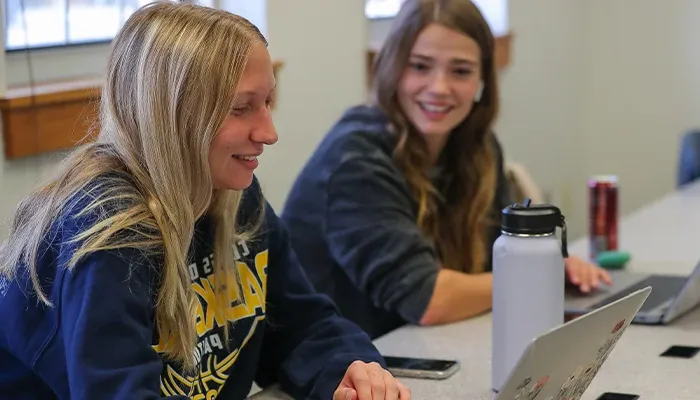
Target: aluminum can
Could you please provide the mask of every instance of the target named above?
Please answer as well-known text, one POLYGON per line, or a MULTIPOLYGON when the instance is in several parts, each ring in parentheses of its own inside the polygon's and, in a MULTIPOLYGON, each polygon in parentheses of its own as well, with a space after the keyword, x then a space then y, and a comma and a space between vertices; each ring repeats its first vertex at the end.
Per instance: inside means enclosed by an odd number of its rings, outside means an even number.
POLYGON ((618 181, 617 176, 611 175, 595 176, 590 178, 588 183, 589 191, 589 225, 590 257, 592 261, 596 261, 597 255, 601 252, 618 250, 618 181))

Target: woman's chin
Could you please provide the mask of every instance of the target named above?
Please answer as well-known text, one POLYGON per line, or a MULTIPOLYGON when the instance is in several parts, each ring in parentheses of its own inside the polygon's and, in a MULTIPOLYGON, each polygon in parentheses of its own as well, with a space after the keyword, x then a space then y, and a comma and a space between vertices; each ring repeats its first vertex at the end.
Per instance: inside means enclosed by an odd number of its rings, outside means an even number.
POLYGON ((247 189, 252 183, 253 179, 253 174, 251 173, 244 177, 245 174, 239 173, 235 176, 227 177, 227 179, 219 181, 219 184, 215 185, 217 190, 238 190, 238 191, 247 189))

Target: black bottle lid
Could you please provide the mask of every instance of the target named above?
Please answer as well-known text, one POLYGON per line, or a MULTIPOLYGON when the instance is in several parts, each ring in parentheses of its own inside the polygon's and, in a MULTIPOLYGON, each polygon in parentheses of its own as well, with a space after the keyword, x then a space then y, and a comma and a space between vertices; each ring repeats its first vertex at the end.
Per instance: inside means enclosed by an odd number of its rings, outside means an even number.
POLYGON ((502 231, 509 234, 522 235, 530 235, 553 234, 558 226, 562 228, 562 252, 565 258, 568 257, 565 219, 558 207, 550 204, 531 204, 531 200, 528 198, 521 204, 515 203, 504 208, 501 214, 501 227, 502 231))

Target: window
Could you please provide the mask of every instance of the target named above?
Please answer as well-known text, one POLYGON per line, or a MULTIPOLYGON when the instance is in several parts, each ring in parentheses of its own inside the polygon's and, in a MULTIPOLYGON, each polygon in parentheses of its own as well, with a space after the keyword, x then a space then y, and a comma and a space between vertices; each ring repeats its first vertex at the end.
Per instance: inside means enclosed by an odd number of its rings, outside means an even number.
MULTIPOLYGON (((111 40, 124 22, 137 9, 153 0, 6 0, 5 12, 6 42, 6 50, 16 50, 43 47, 56 47, 76 44, 102 42, 111 40)), ((212 6, 214 0, 201 0, 196 3, 212 6)))
MULTIPOLYGON (((508 29, 508 23, 507 8, 508 0, 472 0, 479 8, 482 12, 484 16, 495 35, 501 35, 506 33, 508 29)), ((365 0, 365 16, 370 19, 391 18, 397 14, 404 0, 365 0)))
POLYGON ((371 19, 390 18, 396 16, 399 10, 403 0, 366 0, 365 7, 365 14, 367 18, 371 19))

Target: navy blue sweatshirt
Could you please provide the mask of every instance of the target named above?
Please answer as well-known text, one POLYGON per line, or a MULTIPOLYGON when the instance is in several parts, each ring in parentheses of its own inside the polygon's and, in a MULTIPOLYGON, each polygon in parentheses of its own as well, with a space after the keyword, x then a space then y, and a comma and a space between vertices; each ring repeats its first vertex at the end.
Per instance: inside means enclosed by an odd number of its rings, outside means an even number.
MULTIPOLYGON (((357 106, 347 111, 322 141, 294 183, 281 216, 289 231, 292 244, 316 289, 329 295, 339 307, 343 315, 356 322, 374 339, 408 322, 418 323, 426 310, 435 286, 439 263, 433 244, 423 235, 417 225, 417 205, 410 192, 407 182, 391 157, 397 141, 388 129, 389 119, 377 107, 357 106)), ((502 154, 499 143, 494 140, 498 166, 498 180, 493 207, 494 218, 498 218, 501 209, 511 201, 503 169, 502 154)), ((490 248, 499 234, 498 226, 494 226, 487 244, 490 248)), ((489 260, 486 270, 492 269, 489 260)))
POLYGON ((138 400, 162 398, 181 399, 243 399, 248 395, 254 380, 263 387, 278 381, 285 391, 296 398, 330 399, 351 361, 358 360, 384 362, 366 334, 354 324, 340 317, 334 304, 325 296, 314 292, 289 245, 287 234, 273 211, 261 196, 257 182, 246 191, 239 219, 244 225, 264 206, 266 215, 262 230, 253 241, 238 243, 237 250, 243 302, 224 306, 215 304, 212 262, 213 227, 207 216, 200 219, 190 251, 191 261, 189 268, 193 289, 199 301, 196 320, 198 343, 194 351, 199 364, 196 376, 185 376, 177 363, 166 361, 159 349, 154 317, 159 269, 157 259, 134 250, 100 251, 86 257, 70 272, 64 267, 76 248, 67 241, 110 209, 79 216, 79 207, 71 207, 60 216, 49 232, 39 256, 38 271, 44 290, 55 306, 49 309, 38 302, 25 269, 14 280, 0 279, 0 399, 33 400, 125 399, 138 400), (223 324, 232 322, 228 347, 224 341, 223 324))

